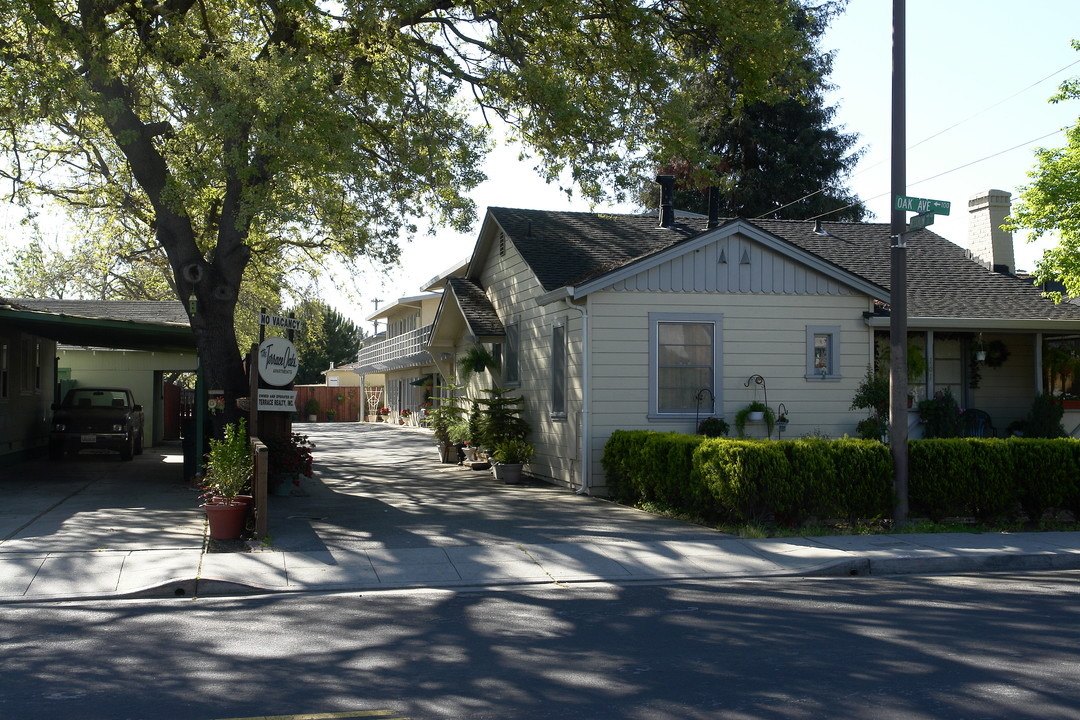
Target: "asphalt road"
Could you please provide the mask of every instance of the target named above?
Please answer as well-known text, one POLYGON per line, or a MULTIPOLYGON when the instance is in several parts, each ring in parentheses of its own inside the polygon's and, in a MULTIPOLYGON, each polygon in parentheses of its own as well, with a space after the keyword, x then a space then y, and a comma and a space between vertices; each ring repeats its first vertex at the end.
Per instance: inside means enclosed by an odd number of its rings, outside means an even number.
POLYGON ((853 578, 581 587, 551 586, 455 593, 446 591, 18 605, 0 607, 0 718, 136 718, 221 720, 227 718, 649 718, 1080 718, 1080 573, 1010 576, 853 578))

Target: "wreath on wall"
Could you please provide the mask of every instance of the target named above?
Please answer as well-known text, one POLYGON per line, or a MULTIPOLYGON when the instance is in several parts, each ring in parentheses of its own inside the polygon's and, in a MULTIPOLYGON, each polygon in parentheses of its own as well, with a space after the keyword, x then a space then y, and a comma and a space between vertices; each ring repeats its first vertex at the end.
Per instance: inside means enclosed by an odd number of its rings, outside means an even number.
POLYGON ((990 367, 999 367, 1006 361, 1010 354, 1010 352, 1002 340, 993 340, 986 345, 986 355, 985 364, 990 367))

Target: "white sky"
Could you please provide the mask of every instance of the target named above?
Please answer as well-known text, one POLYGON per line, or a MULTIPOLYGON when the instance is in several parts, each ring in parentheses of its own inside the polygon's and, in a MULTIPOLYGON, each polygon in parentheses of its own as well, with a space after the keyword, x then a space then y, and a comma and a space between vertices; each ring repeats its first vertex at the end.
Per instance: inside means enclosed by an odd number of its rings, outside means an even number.
MULTIPOLYGON (((964 247, 967 240, 967 199, 991 187, 1017 193, 1033 166, 1033 148, 1064 145, 1062 129, 1078 121, 1080 102, 1047 103, 1061 81, 1080 74, 1080 53, 1071 49, 1070 40, 1080 38, 1076 0, 1029 0, 1023 4, 1001 0, 907 0, 907 195, 952 201, 952 215, 938 218, 930 229, 964 247)), ((834 21, 822 48, 837 51, 831 81, 836 87, 828 102, 839 106, 836 123, 860 136, 859 146, 867 150, 848 183, 881 222, 889 222, 892 3, 887 0, 851 0, 846 12, 834 21)), ((420 285, 472 251, 476 231, 462 235, 443 230, 434 237, 422 236, 405 248, 401 266, 386 273, 371 272, 359 277, 327 277, 321 294, 337 309, 358 323, 375 310, 373 298, 386 302, 418 293, 420 285)), ((486 165, 489 179, 473 193, 481 220, 488 205, 557 210, 589 210, 583 200, 570 201, 554 186, 547 186, 535 176, 529 163, 518 163, 515 149, 500 147, 486 165)), ((1045 243, 1037 246, 1024 243, 1025 232, 1015 237, 1018 268, 1031 270, 1045 243)), ((11 220, 0 215, 0 234, 10 238, 11 220)))

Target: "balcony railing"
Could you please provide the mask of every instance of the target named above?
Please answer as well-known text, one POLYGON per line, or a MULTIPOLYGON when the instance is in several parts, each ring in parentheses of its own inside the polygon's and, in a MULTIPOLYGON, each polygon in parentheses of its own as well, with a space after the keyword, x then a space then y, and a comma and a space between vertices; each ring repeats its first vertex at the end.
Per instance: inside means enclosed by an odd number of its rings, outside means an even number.
POLYGON ((412 364, 427 364, 430 360, 425 348, 433 325, 430 324, 378 342, 365 345, 360 351, 359 358, 361 370, 376 371, 406 367, 412 364), (411 358, 416 358, 416 363, 406 362, 411 358))

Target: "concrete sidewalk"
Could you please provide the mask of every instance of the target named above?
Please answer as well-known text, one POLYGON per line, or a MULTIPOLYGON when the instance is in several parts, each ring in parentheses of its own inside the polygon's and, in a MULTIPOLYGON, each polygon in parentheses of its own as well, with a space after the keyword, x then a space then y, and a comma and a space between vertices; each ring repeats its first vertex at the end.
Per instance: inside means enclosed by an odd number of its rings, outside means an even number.
POLYGON ((105 597, 201 596, 257 592, 455 588, 523 584, 650 581, 687 579, 1069 569, 1080 568, 1080 533, 878 535, 745 540, 534 482, 506 487, 488 474, 439 463, 429 432, 374 424, 296 425, 316 442, 316 478, 302 481, 302 496, 269 497, 270 540, 245 553, 204 553, 204 517, 197 498, 182 482, 179 448, 154 448, 127 464, 110 455, 85 456, 68 462, 33 461, 0 470, 0 489, 6 500, 0 511, 0 602, 16 602, 105 597))

